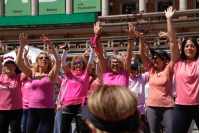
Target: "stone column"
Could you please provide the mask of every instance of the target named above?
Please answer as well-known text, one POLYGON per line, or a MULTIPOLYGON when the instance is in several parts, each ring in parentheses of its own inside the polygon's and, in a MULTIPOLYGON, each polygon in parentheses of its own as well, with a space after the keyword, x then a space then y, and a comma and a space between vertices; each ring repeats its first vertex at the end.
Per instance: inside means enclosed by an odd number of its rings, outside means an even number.
POLYGON ((144 10, 142 11, 146 12, 146 0, 139 0, 139 11, 140 11, 144 10))
POLYGON ((0 2, 0 16, 4 16, 4 1, 2 0, 0 2))
POLYGON ((108 16, 109 14, 109 1, 107 0, 102 0, 102 16, 108 16))
POLYGON ((66 14, 72 14, 73 12, 73 7, 72 0, 66 0, 66 14))
POLYGON ((179 10, 187 10, 187 0, 179 0, 179 10))
POLYGON ((39 0, 31 0, 31 14, 32 16, 39 15, 39 0))

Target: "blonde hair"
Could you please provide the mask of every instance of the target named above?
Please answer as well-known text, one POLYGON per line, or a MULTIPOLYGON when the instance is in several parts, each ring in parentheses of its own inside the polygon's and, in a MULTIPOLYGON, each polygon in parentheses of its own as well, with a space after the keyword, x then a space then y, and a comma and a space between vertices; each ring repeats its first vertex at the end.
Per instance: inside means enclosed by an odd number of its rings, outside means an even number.
POLYGON ((47 71, 47 72, 51 71, 52 67, 53 67, 51 58, 50 57, 46 52, 40 52, 40 53, 36 58, 36 59, 35 63, 31 64, 31 66, 33 69, 33 71, 38 72, 39 71, 38 60, 40 55, 43 54, 48 57, 49 57, 49 65, 47 71))
POLYGON ((74 61, 77 59, 81 59, 83 63, 83 70, 87 68, 87 63, 84 57, 82 56, 76 56, 74 57, 73 58, 71 64, 71 69, 74 70, 75 70, 74 61))
MULTIPOLYGON (((135 94, 127 88, 122 86, 114 85, 109 85, 111 86, 104 85, 99 89, 95 90, 90 96, 88 102, 88 107, 91 112, 96 116, 104 120, 111 121, 118 121, 123 120, 134 114, 137 108, 137 98, 135 94)), ((102 131, 94 126, 92 123, 87 120, 86 121, 86 122, 89 126, 90 127, 98 133, 107 133, 109 132, 102 131)), ((138 131, 139 127, 138 128, 136 132, 138 131)), ((125 133, 127 132, 122 132, 125 133)))

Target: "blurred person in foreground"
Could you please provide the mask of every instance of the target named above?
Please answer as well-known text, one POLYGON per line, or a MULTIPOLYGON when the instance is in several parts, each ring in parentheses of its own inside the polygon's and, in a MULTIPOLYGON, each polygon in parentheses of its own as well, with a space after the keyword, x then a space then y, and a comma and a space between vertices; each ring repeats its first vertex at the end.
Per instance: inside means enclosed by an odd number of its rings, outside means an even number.
POLYGON ((100 88, 94 91, 90 96, 88 100, 88 104, 83 108, 81 115, 81 117, 86 123, 91 130, 89 131, 92 133, 138 133, 140 125, 139 119, 140 115, 139 111, 137 109, 137 100, 136 95, 127 88, 122 86, 114 85, 105 85, 100 88))

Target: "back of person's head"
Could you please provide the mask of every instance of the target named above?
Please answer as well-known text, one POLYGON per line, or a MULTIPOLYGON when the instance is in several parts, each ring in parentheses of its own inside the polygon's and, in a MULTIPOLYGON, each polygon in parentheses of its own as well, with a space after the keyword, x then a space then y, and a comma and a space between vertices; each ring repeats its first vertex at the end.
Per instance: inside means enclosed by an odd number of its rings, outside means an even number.
POLYGON ((139 113, 137 109, 137 99, 135 94, 127 88, 122 86, 115 85, 111 85, 109 86, 105 85, 93 92, 90 96, 88 101, 88 105, 85 106, 82 112, 82 119, 85 120, 86 118, 86 122, 93 132, 100 133, 137 133, 139 129, 139 113))

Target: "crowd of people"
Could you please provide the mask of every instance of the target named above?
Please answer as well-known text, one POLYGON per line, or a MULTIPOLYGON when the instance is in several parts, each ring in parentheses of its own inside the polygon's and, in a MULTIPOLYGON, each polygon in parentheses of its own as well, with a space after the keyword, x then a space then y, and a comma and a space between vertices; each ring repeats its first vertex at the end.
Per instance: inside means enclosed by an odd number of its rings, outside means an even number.
MULTIPOLYGON (((16 51, 16 62, 12 56, 5 57, 1 55, 0 60, 0 70, 4 70, 4 73, 0 71, 0 133, 8 133, 10 127, 11 133, 54 133, 72 133, 72 128, 71 124, 74 117, 76 122, 76 133, 137 133, 142 132, 161 133, 161 125, 164 125, 167 133, 188 133, 192 120, 194 120, 199 130, 199 45, 195 39, 191 38, 187 38, 181 43, 177 42, 172 19, 175 12, 170 6, 165 13, 167 20, 167 33, 163 32, 158 33, 160 37, 166 36, 170 42, 171 59, 165 51, 161 50, 149 50, 149 48, 145 43, 145 38, 143 33, 137 32, 130 22, 126 31, 128 38, 128 42, 127 51, 120 54, 116 48, 113 52, 114 56, 108 58, 104 49, 101 44, 100 32, 102 28, 99 21, 94 24, 94 36, 89 42, 91 49, 86 51, 82 56, 74 56, 70 63, 66 61, 69 49, 66 45, 59 48, 63 49, 62 59, 50 39, 42 35, 41 39, 49 46, 55 59, 52 61, 50 53, 42 52, 36 57, 36 61, 33 64, 27 56, 28 50, 24 48, 29 42, 23 33, 19 35, 20 46, 16 51), (139 37, 139 55, 143 64, 136 63, 136 56, 132 53, 133 39, 134 36, 139 37), (55 109, 54 101, 55 85, 61 87, 56 102, 56 112, 55 109), (176 80, 176 94, 174 99, 173 92, 174 80, 176 80), (65 76, 61 79, 60 70, 62 66, 65 76), (16 73, 17 66, 23 73, 16 73), (87 54, 89 54, 89 60, 85 59, 87 54)), ((0 49, 2 45, 0 42, 0 49)))

